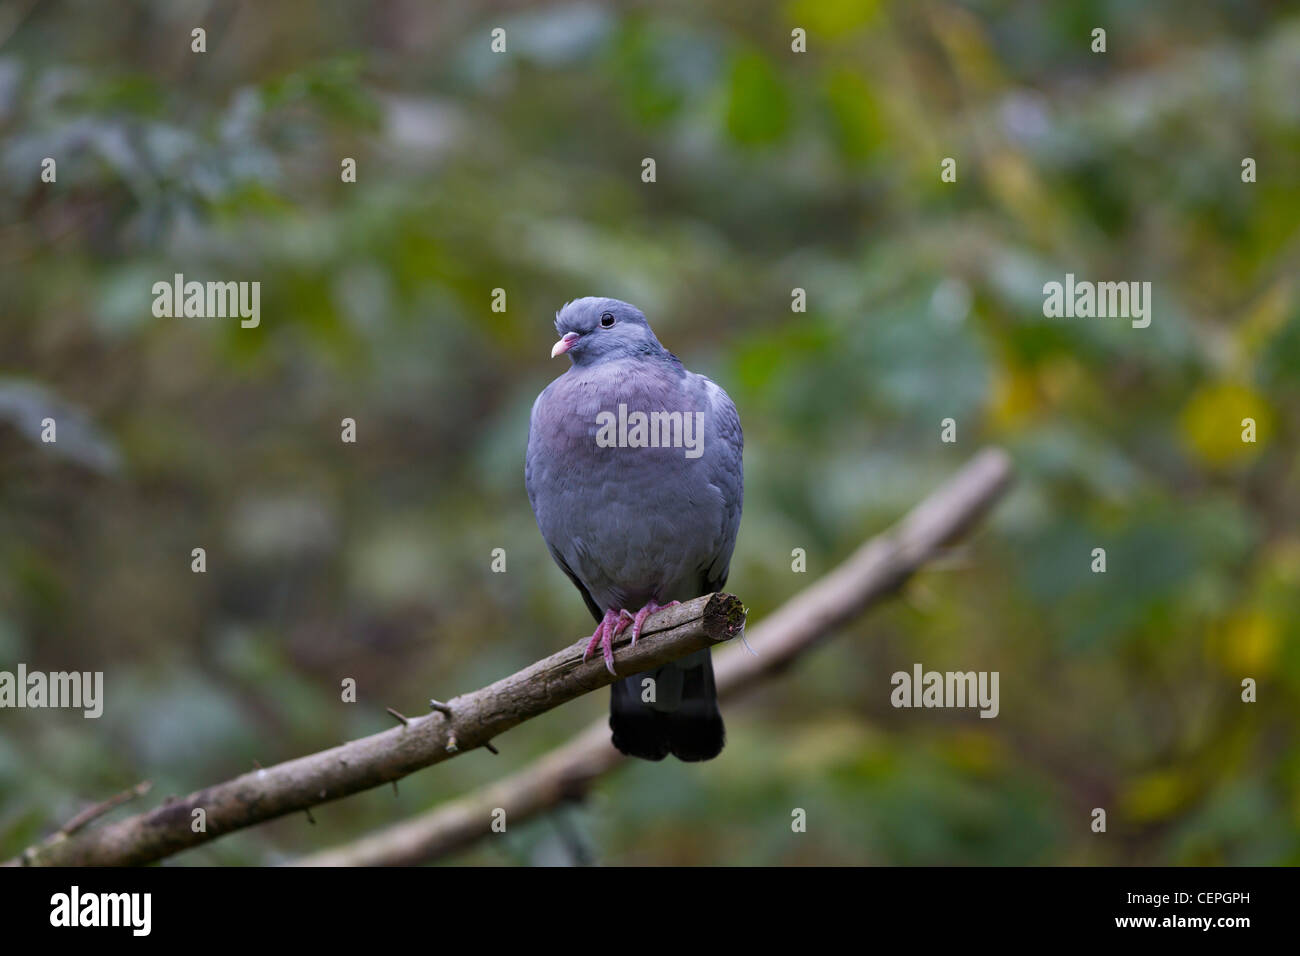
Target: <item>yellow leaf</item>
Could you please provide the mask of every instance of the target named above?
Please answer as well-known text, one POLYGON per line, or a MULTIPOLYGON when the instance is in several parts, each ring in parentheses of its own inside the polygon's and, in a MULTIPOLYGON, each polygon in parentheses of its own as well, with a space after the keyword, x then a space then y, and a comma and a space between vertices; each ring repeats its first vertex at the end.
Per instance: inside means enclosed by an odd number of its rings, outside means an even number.
POLYGON ((1170 817, 1186 802, 1191 790, 1190 782, 1182 775, 1174 771, 1158 771, 1138 778, 1130 783, 1121 797, 1121 805, 1125 814, 1131 819, 1140 822, 1154 821, 1170 817))
POLYGON ((989 775, 1004 765, 1006 753, 1001 741, 986 733, 963 729, 956 731, 940 744, 949 764, 959 770, 976 775, 989 775))
POLYGON ((1251 609, 1236 614, 1225 623, 1218 637, 1218 654, 1227 672, 1252 677, 1266 676, 1273 671, 1280 646, 1281 627, 1278 619, 1265 612, 1251 609))
POLYGON ((1007 369, 1000 369, 993 383, 990 404, 990 416, 993 425, 998 428, 1013 429, 1034 415, 1041 405, 1033 375, 1007 369))
POLYGON ((812 37, 821 36, 832 38, 842 37, 870 23, 879 14, 879 0, 796 0, 788 5, 787 11, 791 26, 806 28, 812 37))
POLYGON ((1206 463, 1217 466, 1249 461, 1258 456, 1272 436, 1272 411, 1263 397, 1245 385, 1224 382, 1207 386, 1197 391, 1182 412, 1180 422, 1183 439, 1193 453, 1206 463), (1254 442, 1244 440, 1247 418, 1254 423, 1254 442))

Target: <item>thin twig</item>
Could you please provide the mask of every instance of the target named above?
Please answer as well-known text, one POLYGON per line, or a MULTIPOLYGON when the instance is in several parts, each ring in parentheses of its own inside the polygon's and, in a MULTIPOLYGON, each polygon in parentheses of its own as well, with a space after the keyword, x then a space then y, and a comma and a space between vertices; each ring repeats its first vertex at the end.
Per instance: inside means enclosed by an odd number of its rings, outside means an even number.
POLYGON ((80 812, 64 825, 57 833, 68 836, 82 829, 95 820, 106 814, 113 809, 148 792, 152 786, 151 781, 143 781, 115 795, 80 812))

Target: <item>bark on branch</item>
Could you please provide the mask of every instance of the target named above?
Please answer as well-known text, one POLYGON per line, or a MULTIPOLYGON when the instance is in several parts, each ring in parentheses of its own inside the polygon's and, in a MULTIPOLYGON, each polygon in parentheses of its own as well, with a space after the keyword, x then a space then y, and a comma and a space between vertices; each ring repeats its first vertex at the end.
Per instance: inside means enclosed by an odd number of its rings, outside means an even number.
MULTIPOLYGON (((304 757, 257 770, 165 803, 156 809, 98 828, 72 833, 61 831, 8 863, 35 865, 130 865, 148 863, 246 827, 384 784, 472 749, 489 745, 492 738, 561 704, 613 682, 598 653, 584 663, 585 639, 489 686, 446 702, 449 711, 408 719, 401 726, 304 757), (195 832, 196 810, 202 810, 206 828, 195 832)), ((649 616, 636 647, 630 647, 630 628, 615 643, 618 675, 633 675, 736 636, 744 629, 745 609, 736 596, 713 593, 649 616)))
MULTIPOLYGON (((895 528, 867 542, 835 570, 809 586, 746 633, 758 656, 751 656, 736 646, 722 652, 715 659, 715 676, 720 697, 731 698, 789 666, 815 642, 894 591, 941 547, 965 533, 1003 493, 1013 477, 1010 463, 1004 452, 988 449, 975 457, 943 487, 919 504, 895 528)), ((494 808, 504 808, 512 824, 523 822, 567 800, 582 797, 596 779, 618 766, 625 758, 610 745, 608 724, 601 719, 566 743, 512 775, 431 810, 347 844, 298 860, 298 865, 343 866, 419 864, 468 846, 489 833, 494 808)))

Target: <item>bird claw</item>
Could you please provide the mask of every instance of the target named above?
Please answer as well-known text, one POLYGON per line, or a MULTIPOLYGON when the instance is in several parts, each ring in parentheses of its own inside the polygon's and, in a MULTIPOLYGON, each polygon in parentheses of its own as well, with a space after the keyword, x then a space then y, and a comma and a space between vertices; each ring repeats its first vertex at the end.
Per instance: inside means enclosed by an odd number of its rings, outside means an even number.
POLYGON ((632 627, 631 646, 635 646, 647 617, 656 611, 678 605, 680 601, 674 601, 661 605, 651 600, 634 615, 625 609, 616 610, 608 609, 593 633, 584 652, 583 662, 600 646, 606 668, 612 674, 616 675, 613 653, 613 643, 631 623, 632 627))
POLYGON ((617 676, 614 666, 614 643, 624 631, 628 631, 628 624, 632 624, 632 646, 636 646, 643 627, 650 615, 667 607, 679 605, 682 601, 669 601, 667 605, 652 601, 635 614, 626 609, 608 609, 595 628, 582 655, 582 661, 586 661, 594 650, 599 648, 604 659, 604 669, 617 676))
POLYGON ((587 646, 583 656, 584 663, 597 646, 601 647, 603 657, 606 668, 611 674, 615 675, 613 652, 613 642, 634 618, 627 610, 615 611, 609 608, 597 626, 587 646))
POLYGON ((672 601, 665 605, 660 605, 652 600, 637 612, 633 621, 633 628, 631 640, 631 646, 635 646, 640 634, 645 621, 648 616, 656 611, 666 608, 679 605, 679 601, 672 601))

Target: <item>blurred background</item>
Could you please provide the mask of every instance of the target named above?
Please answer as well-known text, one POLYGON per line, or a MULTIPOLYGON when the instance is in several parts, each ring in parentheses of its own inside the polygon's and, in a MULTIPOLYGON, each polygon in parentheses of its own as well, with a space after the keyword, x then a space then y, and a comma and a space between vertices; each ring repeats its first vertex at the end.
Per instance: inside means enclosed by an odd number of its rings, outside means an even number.
MULTIPOLYGON (((639 304, 668 348, 731 392, 746 430, 746 509, 729 583, 757 620, 894 520, 986 443, 1013 453, 1020 483, 961 552, 726 713, 730 744, 715 763, 629 765, 577 804, 452 857, 460 863, 985 864, 1272 864, 1300 862, 1300 470, 1300 16, 1281 2, 996 2, 355 3, 159 2, 0 3, 0 669, 104 670, 106 712, 0 711, 0 857, 17 852, 88 805, 146 778, 155 790, 137 806, 391 726, 387 705, 408 713, 499 678, 591 631, 586 608, 545 551, 522 487, 529 405, 564 364, 548 360, 556 308, 587 293, 639 304), (1001 714, 891 708, 889 675, 919 662, 928 669, 1000 671, 1001 714), (1153 283, 1153 323, 1042 317, 1043 286, 1065 276, 1153 283), (185 278, 261 282, 261 322, 153 317, 153 282, 185 278), (1108 808, 1108 834, 1091 833, 1091 808, 1108 808), (58 419, 57 445, 39 441, 45 416, 58 419), (808 573, 791 573, 791 549, 807 549, 808 573), (957 443, 939 442, 942 418, 958 421, 957 443), (1257 419, 1258 442, 1241 442, 1241 418, 1257 419), (357 444, 340 442, 342 418, 357 420, 357 444), (791 833, 793 807, 808 811, 808 833, 791 833), (957 159, 957 183, 939 182, 944 157, 957 159), (39 181, 45 156, 57 158, 57 183, 39 181), (1244 677, 1258 681, 1258 703, 1240 701, 1244 677), (340 182, 342 158, 356 159, 357 183, 340 182), (191 572, 192 548, 207 549, 207 573, 191 572), (358 703, 340 702, 345 677, 358 681, 358 703), (190 52, 193 27, 206 29, 207 53, 190 52), (807 54, 791 53, 793 28, 807 30, 807 54), (507 573, 490 572, 492 549, 506 549, 507 573), (1107 30, 1107 53, 1090 52, 1094 27, 1107 30), (657 183, 641 182, 642 158, 656 159, 657 183), (1090 572, 1095 547, 1107 549, 1107 573, 1090 572), (807 290, 807 313, 791 312, 793 288, 807 290), (1258 182, 1242 183, 1242 158, 1256 160, 1258 182), (499 25, 508 52, 488 48, 499 25)), ((176 865, 277 863, 390 823, 517 768, 606 712, 599 692, 530 722, 499 740, 500 758, 474 753, 378 790, 229 837, 175 858, 176 865)))

